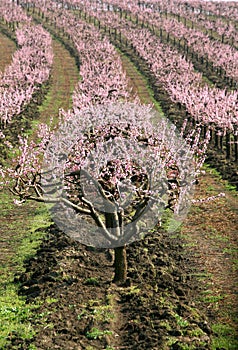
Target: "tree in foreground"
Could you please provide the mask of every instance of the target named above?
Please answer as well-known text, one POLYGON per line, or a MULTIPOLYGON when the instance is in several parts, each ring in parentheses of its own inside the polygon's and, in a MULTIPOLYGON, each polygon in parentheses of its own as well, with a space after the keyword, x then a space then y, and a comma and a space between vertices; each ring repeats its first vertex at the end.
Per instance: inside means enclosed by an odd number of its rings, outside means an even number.
POLYGON ((156 225, 160 224, 166 209, 171 211, 172 217, 168 226, 172 232, 183 220, 190 205, 195 181, 204 160, 208 136, 201 144, 199 129, 195 129, 184 138, 176 132, 175 127, 159 116, 149 106, 142 106, 131 103, 100 105, 83 109, 78 112, 62 112, 61 121, 57 129, 43 125, 39 126, 38 143, 20 138, 20 151, 14 160, 12 168, 2 169, 5 184, 18 198, 15 204, 20 204, 28 200, 33 200, 47 203, 53 219, 60 229, 73 238, 88 246, 114 249, 115 282, 124 282, 127 276, 126 245, 143 238, 156 225))

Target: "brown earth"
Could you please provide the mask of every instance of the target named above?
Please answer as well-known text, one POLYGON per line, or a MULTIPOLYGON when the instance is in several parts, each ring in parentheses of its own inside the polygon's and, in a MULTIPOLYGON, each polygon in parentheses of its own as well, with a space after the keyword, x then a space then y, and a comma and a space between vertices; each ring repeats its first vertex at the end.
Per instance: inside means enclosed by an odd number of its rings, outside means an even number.
POLYGON ((0 56, 0 72, 2 72, 3 73, 6 67, 11 64, 12 59, 12 55, 13 55, 16 49, 16 47, 15 43, 6 36, 1 33, 0 34, 0 47, 4 49, 0 56))
MULTIPOLYGON (((26 263, 26 271, 17 280, 21 285, 20 293, 27 296, 27 301, 33 303, 39 296, 44 302, 37 314, 45 313, 44 321, 38 319, 31 321, 40 329, 33 343, 39 349, 89 349, 90 344, 94 349, 104 349, 109 345, 116 349, 182 349, 187 344, 198 349, 209 349, 211 330, 203 313, 196 308, 194 302, 194 292, 199 290, 196 281, 192 278, 193 270, 188 269, 188 257, 184 254, 180 239, 175 238, 171 239, 166 233, 157 231, 152 235, 144 240, 133 244, 128 247, 128 260, 129 266, 128 281, 125 286, 117 286, 112 283, 113 271, 110 251, 104 251, 87 248, 76 242, 72 241, 54 227, 49 230, 49 236, 38 251, 36 256, 26 263), (93 335, 95 328, 97 333, 93 335)), ((27 342, 12 337, 12 345, 21 344, 23 349, 27 349, 27 342)))
POLYGON ((78 82, 80 76, 73 57, 69 53, 57 39, 53 39, 52 44, 54 54, 54 58, 50 81, 51 87, 46 97, 45 102, 40 108, 40 114, 39 118, 42 122, 49 121, 50 117, 54 117, 57 121, 58 114, 60 108, 66 111, 71 108, 72 104, 72 94, 74 90, 75 86, 78 82))

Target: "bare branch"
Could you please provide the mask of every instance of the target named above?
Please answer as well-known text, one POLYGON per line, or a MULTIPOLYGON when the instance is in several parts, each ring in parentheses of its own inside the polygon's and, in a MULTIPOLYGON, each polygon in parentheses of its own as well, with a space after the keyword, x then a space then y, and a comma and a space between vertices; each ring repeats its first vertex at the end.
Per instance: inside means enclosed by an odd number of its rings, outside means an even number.
POLYGON ((39 202, 52 203, 58 203, 62 202, 66 204, 67 206, 71 207, 77 211, 83 214, 91 215, 91 211, 81 207, 73 203, 65 198, 52 198, 40 196, 41 197, 39 197, 30 196, 26 198, 29 200, 33 200, 39 202))

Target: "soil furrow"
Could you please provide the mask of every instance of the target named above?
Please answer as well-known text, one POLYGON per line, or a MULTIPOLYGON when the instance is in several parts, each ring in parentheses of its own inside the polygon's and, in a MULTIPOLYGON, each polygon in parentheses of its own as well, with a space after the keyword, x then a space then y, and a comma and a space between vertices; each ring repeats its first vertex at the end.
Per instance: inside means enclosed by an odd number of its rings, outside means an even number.
POLYGON ((75 87, 79 79, 79 73, 74 60, 60 42, 54 39, 53 38, 52 45, 53 43, 54 59, 51 75, 51 87, 44 101, 42 106, 39 108, 40 112, 40 122, 48 121, 52 117, 57 119, 59 110, 60 108, 66 110, 70 109, 72 105, 72 94, 75 87))
POLYGON ((219 177, 212 174, 211 170, 208 169, 205 175, 201 177, 200 183, 196 190, 195 198, 202 198, 212 196, 222 192, 226 196, 213 202, 201 203, 197 203, 192 207, 183 227, 181 232, 185 237, 187 241, 187 248, 196 258, 197 270, 201 272, 204 271, 204 276, 201 281, 202 300, 208 309, 213 310, 213 322, 225 322, 234 326, 237 321, 236 317, 238 310, 238 280, 237 273, 238 267, 237 263, 238 259, 237 239, 238 225, 238 208, 237 193, 227 190, 224 183, 219 177))
POLYGON ((0 34, 0 45, 1 49, 0 58, 0 72, 4 72, 5 68, 9 65, 10 65, 12 60, 12 56, 16 50, 16 46, 15 43, 6 36, 1 33, 0 34))

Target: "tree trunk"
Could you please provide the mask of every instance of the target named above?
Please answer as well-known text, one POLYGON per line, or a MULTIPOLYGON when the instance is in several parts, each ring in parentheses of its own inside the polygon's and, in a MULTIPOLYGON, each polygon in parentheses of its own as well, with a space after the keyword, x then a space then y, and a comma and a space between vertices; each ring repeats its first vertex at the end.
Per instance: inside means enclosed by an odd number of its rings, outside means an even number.
POLYGON ((114 264, 115 272, 113 282, 118 283, 118 282, 121 283, 125 282, 127 277, 127 264, 126 247, 124 246, 120 247, 118 247, 114 248, 115 256, 114 264))
MULTIPOLYGON (((113 282, 118 283, 122 283, 126 281, 127 275, 127 264, 126 247, 124 246, 120 246, 122 247, 118 247, 114 248, 114 277, 113 282)), ((108 230, 116 237, 120 237, 121 224, 120 219, 117 212, 113 213, 105 211, 106 226, 108 230)))

